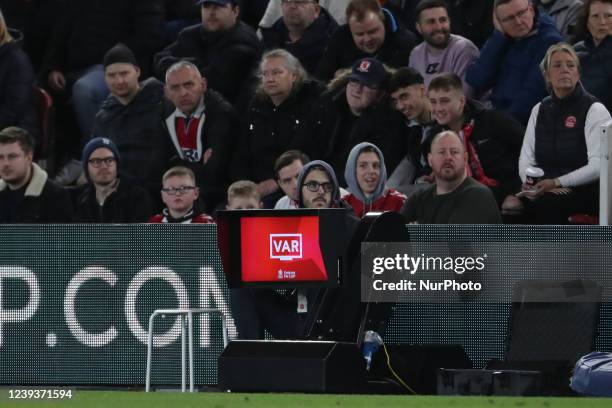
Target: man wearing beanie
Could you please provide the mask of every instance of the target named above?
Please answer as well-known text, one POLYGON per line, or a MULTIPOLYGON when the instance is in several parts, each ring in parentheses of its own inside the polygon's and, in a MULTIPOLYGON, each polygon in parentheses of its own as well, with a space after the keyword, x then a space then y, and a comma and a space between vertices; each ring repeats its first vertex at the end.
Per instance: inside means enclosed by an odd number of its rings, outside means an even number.
POLYGON ((68 185, 79 175, 70 169, 80 169, 80 164, 75 162, 80 155, 83 144, 90 138, 95 116, 109 92, 104 80, 104 73, 102 63, 104 54, 116 44, 122 42, 132 49, 139 61, 148 63, 153 53, 163 46, 164 0, 63 0, 58 14, 61 18, 55 22, 53 32, 48 42, 41 72, 54 96, 54 100, 58 107, 58 114, 69 106, 74 116, 62 117, 60 123, 76 120, 79 131, 78 137, 74 137, 71 127, 64 128, 68 139, 63 150, 72 156, 67 171, 56 180, 68 185))
POLYGON ((72 205, 69 194, 66 190, 62 189, 49 180, 47 173, 36 164, 32 162, 34 146, 32 137, 26 130, 16 127, 9 127, 0 131, 0 224, 9 223, 66 223, 72 220, 72 205))
POLYGON ((146 222, 153 212, 149 195, 146 190, 125 180, 118 177, 118 166, 121 157, 116 145, 110 139, 99 137, 93 139, 84 147, 82 157, 83 168, 89 183, 78 198, 76 208, 75 221, 82 223, 131 223, 146 222))
POLYGON ((93 137, 105 137, 113 141, 122 157, 119 169, 123 177, 131 179, 135 183, 146 188, 153 197, 158 197, 161 177, 168 163, 170 155, 162 122, 164 117, 164 85, 154 77, 139 82, 141 72, 134 54, 126 45, 119 43, 107 52, 104 58, 104 70, 106 83, 111 92, 96 116, 93 131, 93 137))
POLYGON ((154 59, 156 76, 161 80, 170 66, 181 60, 187 60, 193 62, 198 68, 202 76, 207 78, 210 87, 220 93, 238 109, 238 105, 246 105, 247 101, 242 99, 250 79, 250 74, 254 69, 259 59, 261 52, 261 44, 253 29, 239 19, 240 9, 239 0, 197 0, 196 4, 201 5, 202 24, 189 27, 180 32, 176 41, 157 54, 154 59))

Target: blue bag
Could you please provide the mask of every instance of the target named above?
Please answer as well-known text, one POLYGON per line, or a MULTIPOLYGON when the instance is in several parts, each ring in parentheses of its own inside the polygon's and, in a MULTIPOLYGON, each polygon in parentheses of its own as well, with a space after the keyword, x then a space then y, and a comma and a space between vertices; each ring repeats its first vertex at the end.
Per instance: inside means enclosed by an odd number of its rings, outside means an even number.
POLYGON ((583 357, 575 364, 574 373, 570 381, 570 387, 576 392, 590 396, 612 396, 612 353, 598 352, 593 352, 583 357))

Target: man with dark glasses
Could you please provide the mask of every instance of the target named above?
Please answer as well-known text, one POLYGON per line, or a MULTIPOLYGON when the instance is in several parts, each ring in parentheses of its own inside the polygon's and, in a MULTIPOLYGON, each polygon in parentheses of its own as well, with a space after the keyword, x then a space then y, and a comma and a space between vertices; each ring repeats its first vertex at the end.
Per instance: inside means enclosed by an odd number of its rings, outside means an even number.
POLYGON ((89 183, 77 199, 75 215, 75 221, 82 223, 139 223, 146 222, 153 212, 151 199, 148 193, 143 187, 133 184, 128 179, 119 177, 118 165, 120 158, 118 149, 114 142, 107 138, 99 137, 93 139, 84 147, 82 157, 83 170, 89 183))

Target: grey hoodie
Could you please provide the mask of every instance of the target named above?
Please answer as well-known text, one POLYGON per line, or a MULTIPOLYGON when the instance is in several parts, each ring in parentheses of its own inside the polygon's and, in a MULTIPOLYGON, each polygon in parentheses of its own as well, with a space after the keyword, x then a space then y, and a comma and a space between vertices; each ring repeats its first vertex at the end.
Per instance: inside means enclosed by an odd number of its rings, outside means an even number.
POLYGON ((334 186, 331 199, 331 208, 341 207, 340 200, 340 194, 339 185, 334 171, 332 167, 327 163, 323 161, 319 160, 315 160, 308 163, 303 167, 298 176, 298 198, 299 208, 305 208, 304 203, 302 197, 302 185, 308 173, 318 167, 324 169, 334 186))
POLYGON ((349 154, 345 168, 345 179, 347 183, 349 192, 366 205, 370 204, 383 195, 386 189, 385 185, 387 180, 387 174, 383 155, 379 148, 374 144, 366 142, 362 142, 353 147, 349 154), (367 147, 372 147, 376 152, 380 160, 380 177, 376 188, 370 198, 366 197, 359 185, 356 178, 356 171, 357 159, 362 150, 367 147))

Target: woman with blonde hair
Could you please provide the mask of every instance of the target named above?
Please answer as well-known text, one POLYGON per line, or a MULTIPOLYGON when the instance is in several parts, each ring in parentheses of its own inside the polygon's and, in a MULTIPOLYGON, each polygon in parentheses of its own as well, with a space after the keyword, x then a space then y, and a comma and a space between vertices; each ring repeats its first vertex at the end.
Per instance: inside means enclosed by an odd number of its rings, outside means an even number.
POLYGON ((524 198, 520 201, 514 196, 506 197, 502 210, 525 210, 527 223, 544 224, 567 224, 569 216, 578 213, 595 214, 597 206, 598 183, 600 168, 600 126, 611 119, 610 113, 596 98, 584 90, 580 82, 580 61, 573 48, 568 43, 560 43, 550 46, 540 66, 551 94, 533 108, 524 138, 519 161, 519 174, 524 184, 523 189, 518 195, 524 198), (537 176, 538 169, 544 171, 540 181, 531 179, 532 183, 526 183, 528 174, 537 176))
POLYGON ((25 129, 36 139, 39 133, 34 94, 35 75, 29 58, 21 48, 22 36, 20 32, 8 28, 3 15, 0 9, 0 130, 10 126, 17 126, 25 129))

